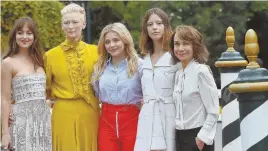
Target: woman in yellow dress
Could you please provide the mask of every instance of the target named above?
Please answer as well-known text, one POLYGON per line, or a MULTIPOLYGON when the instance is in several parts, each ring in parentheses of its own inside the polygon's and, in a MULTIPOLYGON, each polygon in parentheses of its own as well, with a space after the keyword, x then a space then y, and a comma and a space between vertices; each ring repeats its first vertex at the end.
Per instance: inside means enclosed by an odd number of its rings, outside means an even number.
POLYGON ((63 8, 61 12, 62 16, 62 28, 66 36, 66 40, 58 46, 46 52, 44 57, 45 65, 45 69, 47 77, 47 98, 55 101, 52 114, 52 137, 53 151, 97 151, 97 137, 99 118, 99 110, 98 101, 94 94, 90 84, 93 67, 98 58, 97 51, 97 46, 87 44, 81 40, 82 30, 86 25, 84 9, 77 4, 71 3, 63 8))

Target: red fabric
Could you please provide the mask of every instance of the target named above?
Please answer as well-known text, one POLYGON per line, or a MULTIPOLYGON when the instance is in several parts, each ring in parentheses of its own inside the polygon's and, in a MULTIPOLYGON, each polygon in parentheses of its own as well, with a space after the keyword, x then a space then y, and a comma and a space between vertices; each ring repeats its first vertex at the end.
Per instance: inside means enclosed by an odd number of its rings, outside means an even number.
POLYGON ((102 113, 101 115, 98 136, 98 145, 99 151, 133 151, 135 143, 136 137, 138 118, 139 113, 139 109, 134 105, 119 105, 103 104, 102 109, 102 113), (116 115, 117 114, 118 131, 118 135, 117 137, 116 119, 116 115))

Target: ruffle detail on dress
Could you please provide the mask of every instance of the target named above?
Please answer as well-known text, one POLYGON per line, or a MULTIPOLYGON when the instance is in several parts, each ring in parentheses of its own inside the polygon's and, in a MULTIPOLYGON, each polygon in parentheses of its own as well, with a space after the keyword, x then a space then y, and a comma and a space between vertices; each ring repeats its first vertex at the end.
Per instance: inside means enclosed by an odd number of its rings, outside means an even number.
POLYGON ((67 60, 67 64, 69 72, 70 77, 71 77, 74 93, 74 99, 84 97, 84 93, 87 92, 88 92, 88 87, 87 83, 88 79, 86 77, 86 73, 85 69, 84 60, 85 59, 83 54, 84 54, 86 44, 84 42, 80 41, 76 44, 68 44, 68 42, 66 41, 61 44, 62 49, 66 52, 67 60))

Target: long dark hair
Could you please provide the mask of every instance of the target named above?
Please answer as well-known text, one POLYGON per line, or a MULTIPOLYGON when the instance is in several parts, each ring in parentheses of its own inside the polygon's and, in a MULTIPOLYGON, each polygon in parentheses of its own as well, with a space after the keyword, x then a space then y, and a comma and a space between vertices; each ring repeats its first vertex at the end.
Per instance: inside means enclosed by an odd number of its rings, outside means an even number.
POLYGON ((19 47, 16 41, 16 33, 19 31, 21 31, 25 24, 33 34, 34 35, 34 39, 32 44, 29 49, 29 54, 32 59, 34 62, 34 68, 36 71, 38 67, 40 67, 44 68, 43 54, 41 50, 40 49, 39 39, 37 30, 37 26, 35 22, 29 17, 22 17, 16 21, 14 26, 10 34, 9 41, 9 49, 7 53, 3 58, 4 59, 8 57, 12 57, 13 56, 19 52, 19 47))
POLYGON ((154 52, 153 43, 152 39, 149 37, 147 29, 147 22, 151 15, 156 14, 162 21, 164 25, 164 33, 162 41, 162 46, 165 51, 169 51, 171 49, 170 46, 170 38, 173 32, 172 31, 172 30, 168 16, 164 11, 159 8, 152 8, 148 10, 143 18, 142 23, 140 40, 140 44, 139 44, 141 51, 142 54, 145 55, 149 53, 153 53, 154 52))

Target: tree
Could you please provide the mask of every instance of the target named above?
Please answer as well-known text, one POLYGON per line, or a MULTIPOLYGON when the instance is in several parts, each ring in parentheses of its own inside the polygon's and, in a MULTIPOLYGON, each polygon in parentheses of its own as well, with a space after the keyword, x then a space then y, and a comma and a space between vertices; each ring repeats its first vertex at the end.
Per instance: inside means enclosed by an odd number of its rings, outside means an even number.
POLYGON ((92 35, 94 43, 98 42, 99 35, 101 31, 107 24, 117 22, 121 22, 125 24, 132 35, 135 43, 136 48, 138 51, 138 47, 140 32, 140 30, 142 18, 146 10, 147 11, 151 6, 152 2, 142 1, 144 2, 130 1, 126 2, 122 1, 116 1, 118 2, 110 1, 91 1, 90 4, 92 12, 91 11, 92 17, 92 35))
POLYGON ((61 2, 55 1, 27 1, 3 1, 1 5, 1 32, 2 30, 1 37, 1 51, 3 52, 7 51, 8 47, 8 42, 10 31, 13 29, 14 21, 23 16, 28 16, 32 18, 37 23, 38 27, 38 31, 41 44, 44 50, 47 50, 57 45, 65 39, 62 31, 61 33, 61 17, 60 10, 65 6, 61 2))
MULTIPOLYGON (((260 39, 259 38, 260 49, 264 50, 268 48, 267 44, 263 41, 266 41, 267 34, 268 10, 268 2, 244 1, 236 1, 238 2, 224 1, 217 2, 215 1, 128 1, 127 3, 122 1, 110 1, 108 2, 92 1, 91 6, 93 16, 92 18, 94 23, 93 28, 94 31, 92 37, 95 38, 94 42, 98 41, 99 34, 102 28, 109 23, 119 21, 127 25, 134 39, 136 48, 138 50, 138 45, 140 33, 141 22, 145 12, 150 8, 154 7, 158 7, 164 10, 169 15, 171 22, 173 28, 181 24, 191 25, 198 29, 204 36, 205 41, 210 53, 208 65, 210 65, 218 84, 220 81, 218 69, 214 65, 215 61, 221 56, 222 52, 226 51, 227 47, 225 39, 225 32, 229 25, 234 28, 236 41, 234 46, 236 50, 240 52, 242 56, 245 56, 244 51, 244 36, 249 27, 254 29, 257 33, 260 39), (254 19, 254 21, 250 20, 254 19)), ((264 57, 260 57, 264 62, 268 67, 268 61, 265 61, 264 57)), ((262 55, 266 53, 261 51, 262 55)))
MULTIPOLYGON (((191 25, 198 29, 204 36, 205 41, 210 53, 210 58, 208 63, 212 68, 215 78, 220 82, 218 69, 214 65, 215 62, 227 48, 225 40, 225 32, 228 26, 232 26, 234 28, 236 41, 234 47, 238 51, 244 56, 244 37, 246 32, 249 28, 253 28, 257 33, 259 39, 260 49, 260 56, 267 68, 268 63, 267 52, 268 46, 266 43, 268 27, 267 25, 268 19, 268 3, 263 1, 238 1, 236 2, 226 1, 145 1, 90 1, 91 19, 91 35, 93 43, 97 44, 101 31, 107 24, 115 22, 120 22, 124 23, 132 34, 135 44, 136 49, 139 51, 138 45, 142 19, 146 11, 153 7, 158 7, 164 10, 169 15, 173 29, 178 25, 183 24, 191 25)), ((2 2, 1 26, 2 32, 1 36, 2 40, 1 47, 3 51, 8 39, 8 34, 14 23, 14 20, 20 17, 27 15, 33 18, 37 23, 39 27, 39 33, 42 43, 46 50, 55 46, 61 42, 64 38, 63 33, 60 28, 60 11, 64 4, 57 1, 49 2, 2 2)), ((66 4, 70 2, 63 2, 66 4)))

